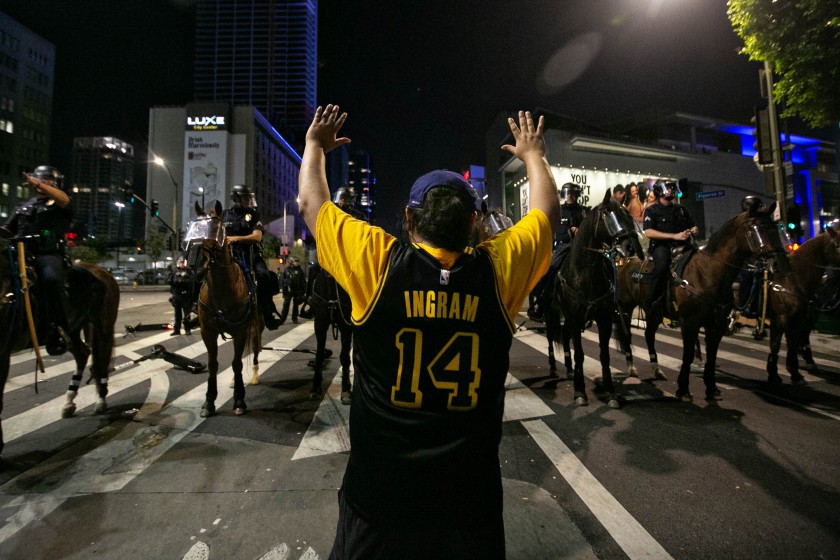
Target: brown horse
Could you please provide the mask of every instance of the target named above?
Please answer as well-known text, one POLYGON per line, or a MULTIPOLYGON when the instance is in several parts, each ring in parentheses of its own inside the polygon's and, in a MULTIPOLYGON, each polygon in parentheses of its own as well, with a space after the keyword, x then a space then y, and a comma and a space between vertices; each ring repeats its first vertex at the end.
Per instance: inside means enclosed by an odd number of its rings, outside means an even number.
POLYGON ((840 235, 832 228, 827 228, 825 232, 807 241, 795 252, 789 256, 790 272, 779 276, 778 281, 771 282, 768 292, 768 317, 770 321, 770 351, 767 361, 768 382, 773 383, 782 383, 778 371, 778 357, 783 333, 787 344, 786 368, 795 384, 804 384, 805 380, 799 371, 799 367, 796 349, 808 346, 808 337, 814 323, 815 302, 814 297, 820 286, 827 268, 840 266, 840 235))
MULTIPOLYGON (((62 412, 64 418, 72 416, 77 408, 74 402, 88 359, 92 357, 91 374, 95 381, 98 394, 95 412, 100 413, 107 409, 108 373, 113 351, 114 327, 117 316, 120 296, 119 287, 108 271, 93 264, 83 263, 70 267, 67 271, 67 281, 71 296, 67 316, 69 327, 68 334, 70 341, 69 350, 76 361, 76 370, 71 378, 62 412)), ((27 265, 27 281, 29 286, 22 286, 17 263, 17 251, 12 242, 0 261, 0 293, 5 294, 0 301, 0 414, 3 407, 3 392, 10 368, 10 355, 14 352, 32 347, 23 300, 23 288, 34 287, 30 292, 30 300, 39 341, 44 340, 48 323, 41 301, 50 295, 39 293, 33 268, 27 265)), ((2 429, 0 425, 0 452, 3 448, 2 429)))
POLYGON ((263 320, 256 304, 255 290, 249 288, 249 281, 243 270, 234 257, 232 247, 225 239, 224 227, 221 222, 222 206, 217 200, 214 208, 208 215, 197 202, 195 206, 198 219, 192 223, 186 237, 190 266, 206 269, 206 279, 199 292, 199 319, 202 338, 208 353, 208 384, 205 401, 202 406, 201 417, 213 416, 216 411, 218 360, 218 337, 226 333, 232 336, 234 353, 232 362, 234 395, 233 411, 235 415, 243 415, 247 410, 242 372, 243 358, 249 343, 253 356, 251 385, 259 384, 259 358, 263 320))
MULTIPOLYGON (((705 331, 706 359, 703 375, 707 399, 720 399, 720 394, 715 381, 715 365, 719 344, 728 327, 728 316, 734 302, 732 284, 746 258, 752 255, 759 258, 776 258, 776 265, 782 268, 786 265, 786 248, 779 233, 779 226, 773 219, 774 204, 767 208, 753 208, 736 216, 723 225, 709 240, 706 246, 696 252, 687 264, 681 277, 672 279, 670 290, 670 304, 666 317, 679 320, 683 343, 682 363, 679 374, 677 396, 687 403, 693 399, 689 390, 689 373, 701 327, 705 331)), ((618 306, 626 332, 630 333, 630 318, 634 309, 645 301, 650 284, 643 282, 642 261, 633 260, 619 270, 618 306)), ((655 374, 658 369, 654 339, 658 321, 646 321, 645 336, 655 374)), ((634 371, 631 345, 624 346, 629 371, 634 371)), ((650 309, 645 309, 647 318, 651 316, 650 309)))

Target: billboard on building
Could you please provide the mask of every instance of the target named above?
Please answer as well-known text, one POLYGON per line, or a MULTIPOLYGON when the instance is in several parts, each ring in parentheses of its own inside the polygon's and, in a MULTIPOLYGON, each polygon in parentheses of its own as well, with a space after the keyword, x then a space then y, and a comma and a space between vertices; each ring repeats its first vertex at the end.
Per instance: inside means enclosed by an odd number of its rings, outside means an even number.
POLYGON ((220 200, 225 207, 228 203, 225 198, 226 186, 228 142, 228 127, 230 115, 229 105, 223 104, 196 104, 187 106, 187 111, 184 147, 184 168, 183 187, 181 200, 187 202, 182 207, 181 223, 185 224, 191 220, 194 214, 193 207, 196 201, 203 201, 208 206, 216 200, 220 200))

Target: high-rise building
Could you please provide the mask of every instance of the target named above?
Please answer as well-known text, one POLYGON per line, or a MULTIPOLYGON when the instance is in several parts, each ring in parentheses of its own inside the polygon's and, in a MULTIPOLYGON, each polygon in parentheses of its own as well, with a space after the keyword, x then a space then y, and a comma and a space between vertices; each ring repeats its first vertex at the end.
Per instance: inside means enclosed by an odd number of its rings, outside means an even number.
POLYGON ((21 172, 32 170, 39 165, 49 164, 49 147, 54 83, 55 49, 54 45, 11 18, 0 12, 0 218, 6 219, 20 200, 26 200, 32 196, 32 192, 22 185, 21 172))
POLYGON ((196 102, 217 102, 253 106, 287 137, 292 133, 301 136, 313 118, 316 105, 317 69, 317 0, 199 0, 197 4, 195 54, 195 81, 194 94, 196 102))
POLYGON ((135 209, 124 200, 124 192, 133 190, 135 163, 134 150, 133 146, 117 138, 111 137, 74 138, 73 153, 73 168, 69 183, 74 212, 74 232, 80 235, 107 239, 112 242, 119 242, 135 238, 133 213, 135 209))

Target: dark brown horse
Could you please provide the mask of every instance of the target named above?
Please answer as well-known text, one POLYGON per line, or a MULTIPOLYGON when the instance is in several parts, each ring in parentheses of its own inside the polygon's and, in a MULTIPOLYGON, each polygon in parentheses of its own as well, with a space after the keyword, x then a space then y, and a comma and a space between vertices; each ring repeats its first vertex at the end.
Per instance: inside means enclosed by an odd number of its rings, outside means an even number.
POLYGON ((789 256, 790 271, 771 281, 768 292, 768 317, 770 321, 770 351, 767 361, 768 382, 781 383, 778 371, 778 356, 783 334, 788 348, 785 365, 794 383, 799 384, 805 383, 799 367, 796 349, 808 346, 809 334, 813 326, 816 307, 815 297, 828 267, 840 267, 840 235, 832 228, 827 228, 825 232, 809 240, 789 256))
MULTIPOLYGON (((682 365, 679 373, 677 396, 687 403, 693 399, 689 390, 689 373, 701 327, 705 331, 706 359, 703 375, 707 399, 719 399, 720 394, 715 381, 715 365, 719 344, 728 327, 728 316, 733 304, 733 283, 747 257, 776 258, 776 266, 783 268, 786 264, 786 249, 779 232, 779 226, 773 219, 774 204, 767 208, 753 208, 736 216, 727 222, 709 240, 708 244, 693 255, 679 278, 672 279, 670 290, 670 303, 666 317, 679 320, 683 342, 682 365)), ((630 317, 635 307, 643 304, 651 284, 643 282, 642 262, 634 260, 620 269, 618 299, 620 311, 626 330, 630 333, 630 317)), ((655 337, 658 321, 646 321, 645 336, 654 372, 659 368, 656 358, 655 337)), ((634 371, 631 345, 624 346, 629 370, 634 371)), ((651 316, 650 309, 645 309, 646 317, 651 316)))
POLYGON ((189 265, 206 269, 206 279, 199 292, 199 319, 202 338, 208 353, 208 384, 205 401, 202 406, 201 417, 213 416, 216 411, 218 360, 218 336, 228 334, 232 337, 234 354, 232 362, 234 396, 233 410, 235 415, 243 415, 247 410, 244 385, 242 376, 243 364, 242 358, 250 344, 253 358, 251 385, 259 384, 259 358, 263 320, 255 301, 255 290, 249 290, 249 281, 240 265, 236 262, 231 245, 225 239, 224 227, 221 222, 222 206, 217 200, 214 208, 209 214, 196 202, 197 220, 191 224, 184 242, 188 244, 189 265))
MULTIPOLYGON (((71 378, 62 412, 62 417, 71 417, 77 408, 74 403, 88 359, 91 358, 91 374, 96 384, 98 399, 94 409, 97 414, 107 410, 106 398, 108 391, 108 373, 113 351, 114 327, 117 316, 120 296, 119 287, 108 271, 93 264, 83 263, 71 267, 66 271, 70 296, 67 314, 70 341, 69 350, 76 361, 76 370, 71 378)), ((33 268, 27 265, 27 286, 22 286, 18 265, 16 248, 13 240, 0 259, 0 293, 5 294, 0 300, 0 414, 3 407, 3 392, 10 368, 10 355, 17 351, 32 347, 24 305, 22 289, 31 287, 30 298, 39 343, 44 340, 48 323, 42 303, 47 294, 39 293, 33 268)), ((3 447, 2 430, 0 426, 0 452, 3 447)))
POLYGON ((316 343, 316 353, 314 361, 314 375, 310 397, 316 399, 322 396, 323 369, 326 358, 326 343, 328 331, 332 330, 333 338, 340 338, 341 346, 339 357, 342 379, 341 400, 342 404, 349 405, 351 401, 351 388, 350 373, 352 337, 351 306, 350 298, 346 291, 340 287, 334 278, 319 266, 314 273, 310 303, 313 314, 316 343))
MULTIPOLYGON (((613 408, 620 407, 620 401, 614 388, 610 366, 610 341, 617 309, 616 302, 616 275, 615 260, 642 252, 631 215, 613 199, 609 188, 602 202, 586 215, 571 245, 570 252, 563 262, 555 283, 555 293, 563 319, 562 337, 567 357, 566 364, 568 376, 570 341, 574 348, 574 400, 579 405, 588 405, 583 372, 584 358, 581 333, 593 321, 597 324, 603 387, 608 395, 608 405, 613 408)), ((623 338, 623 331, 617 329, 618 338, 623 338)))

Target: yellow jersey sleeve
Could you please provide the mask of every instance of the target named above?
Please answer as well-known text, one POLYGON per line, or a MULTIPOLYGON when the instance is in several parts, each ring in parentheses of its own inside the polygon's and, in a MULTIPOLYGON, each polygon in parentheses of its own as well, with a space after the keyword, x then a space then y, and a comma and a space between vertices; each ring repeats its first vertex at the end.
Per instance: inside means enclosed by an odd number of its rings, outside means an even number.
POLYGON ((354 321, 360 321, 374 298, 388 264, 391 251, 398 240, 380 228, 372 226, 347 214, 330 201, 326 201, 320 209, 317 217, 315 236, 319 264, 337 279, 338 283, 349 293, 352 303, 352 317, 354 321))
POLYGON ((501 300, 511 322, 515 325, 515 319, 524 300, 542 276, 547 272, 551 257, 553 234, 549 220, 545 213, 533 208, 529 213, 513 226, 492 237, 478 246, 490 254, 495 272, 501 300))

